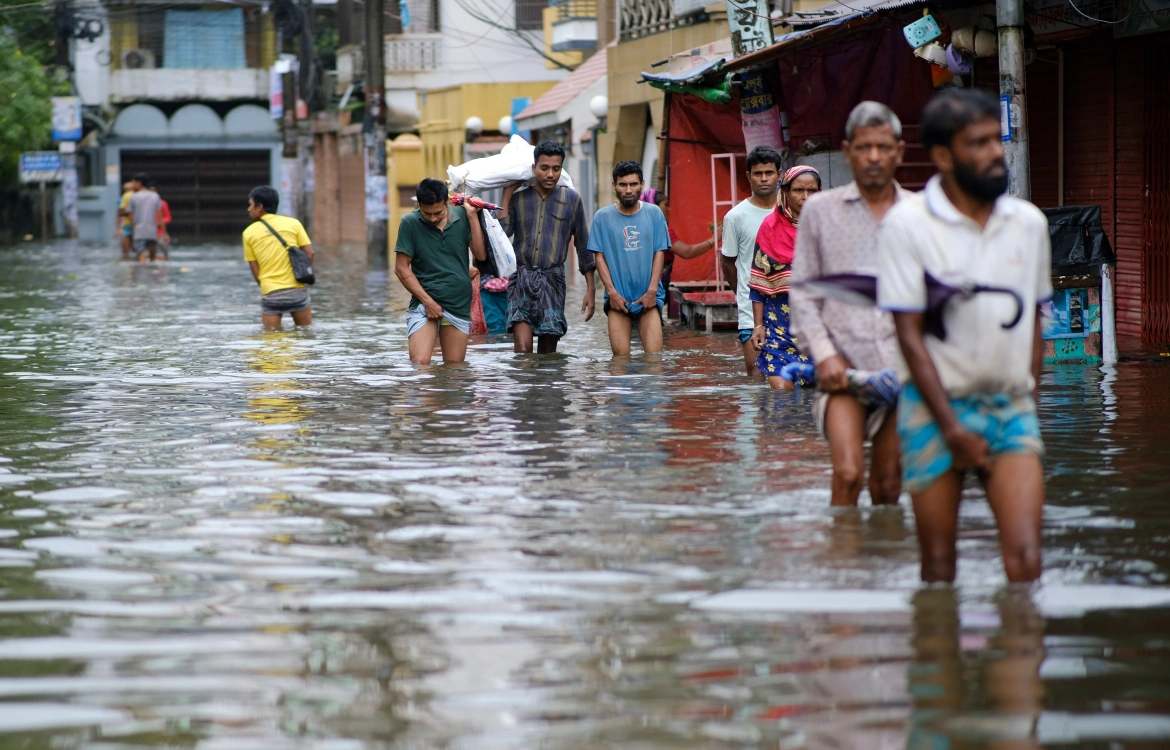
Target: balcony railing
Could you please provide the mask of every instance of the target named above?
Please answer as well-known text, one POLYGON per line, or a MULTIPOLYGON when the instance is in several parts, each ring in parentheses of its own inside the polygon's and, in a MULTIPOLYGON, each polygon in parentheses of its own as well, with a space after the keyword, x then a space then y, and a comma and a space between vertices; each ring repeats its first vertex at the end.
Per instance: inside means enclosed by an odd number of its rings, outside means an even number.
POLYGON ((552 4, 557 8, 557 15, 554 23, 577 19, 595 19, 597 14, 597 0, 553 0, 552 4))
POLYGON ((555 52, 566 52, 574 50, 590 50, 596 48, 597 42, 596 0, 553 0, 556 11, 555 18, 552 22, 551 50, 555 52))
POLYGON ((179 69, 157 68, 153 69, 123 69, 110 71, 110 97, 113 102, 198 100, 223 101, 242 99, 267 99, 269 94, 269 70, 248 68, 230 69, 179 69))
POLYGON ((702 16, 701 11, 705 4, 700 0, 618 0, 620 19, 620 37, 622 41, 658 33, 675 28, 695 24, 702 16))
POLYGON ((418 72, 436 70, 442 65, 442 34, 405 34, 386 37, 384 59, 386 72, 418 72))

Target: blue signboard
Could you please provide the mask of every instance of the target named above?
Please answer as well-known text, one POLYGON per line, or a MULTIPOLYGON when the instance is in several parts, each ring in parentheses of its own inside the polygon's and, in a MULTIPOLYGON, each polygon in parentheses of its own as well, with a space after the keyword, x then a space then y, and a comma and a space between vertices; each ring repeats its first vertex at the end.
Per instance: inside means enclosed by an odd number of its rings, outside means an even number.
POLYGON ((21 183, 53 182, 61 179, 60 175, 62 168, 62 158, 60 152, 27 152, 21 154, 19 164, 19 174, 21 183))
POLYGON ((522 97, 511 99, 511 116, 513 124, 511 135, 519 135, 526 140, 530 140, 531 135, 531 131, 522 131, 517 128, 516 121, 517 116, 532 103, 532 97, 522 97))

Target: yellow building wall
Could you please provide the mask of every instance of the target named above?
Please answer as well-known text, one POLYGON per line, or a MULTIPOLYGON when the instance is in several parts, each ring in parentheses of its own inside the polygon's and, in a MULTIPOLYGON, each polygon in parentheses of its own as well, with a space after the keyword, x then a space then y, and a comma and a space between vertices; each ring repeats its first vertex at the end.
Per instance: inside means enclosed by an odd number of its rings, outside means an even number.
POLYGON ((491 84, 466 84, 419 92, 420 123, 418 127, 421 140, 423 176, 446 180, 446 170, 449 165, 462 163, 463 146, 466 140, 464 124, 470 116, 477 116, 483 121, 485 130, 494 131, 500 118, 511 114, 511 102, 513 98, 530 97, 534 100, 555 85, 555 81, 541 82, 522 82, 491 84))
POLYGON ((110 69, 120 69, 122 53, 123 51, 138 48, 137 6, 111 6, 109 13, 110 43, 110 69))
POLYGON ((272 68, 277 58, 277 42, 274 24, 274 13, 268 12, 261 15, 260 32, 261 36, 260 63, 260 68, 272 68))
MULTIPOLYGON (((646 126, 651 123, 655 133, 661 132, 663 125, 664 92, 643 83, 637 83, 643 72, 652 71, 651 64, 679 53, 726 38, 729 33, 724 6, 707 6, 709 22, 675 29, 618 44, 607 49, 607 81, 609 105, 606 132, 600 133, 598 140, 598 205, 603 206, 613 201, 611 173, 614 164, 624 158, 641 159, 646 126)), ((648 187, 656 187, 657 175, 645 175, 648 187)), ((659 142, 659 162, 661 166, 661 142, 659 142)))
POLYGON ((550 59, 545 59, 545 67, 550 70, 563 66, 574 68, 582 63, 584 59, 584 51, 577 50, 565 52, 553 52, 551 48, 553 43, 552 26, 559 13, 559 9, 555 5, 542 9, 542 17, 544 40, 544 52, 550 59))
POLYGON ((422 140, 412 134, 402 134, 393 140, 387 142, 387 172, 389 216, 388 233, 388 249, 392 259, 393 249, 396 245, 399 225, 403 216, 414 209, 402 199, 403 188, 414 187, 424 178, 422 140))

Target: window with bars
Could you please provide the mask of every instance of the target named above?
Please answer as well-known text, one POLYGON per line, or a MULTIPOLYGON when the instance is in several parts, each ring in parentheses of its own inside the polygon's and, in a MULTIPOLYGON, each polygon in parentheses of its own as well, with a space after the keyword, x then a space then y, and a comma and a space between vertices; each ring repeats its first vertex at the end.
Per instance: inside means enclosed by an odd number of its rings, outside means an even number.
POLYGON ((394 8, 387 13, 385 21, 385 33, 392 35, 407 33, 436 33, 440 31, 439 0, 407 0, 411 23, 407 27, 402 26, 400 4, 391 0, 387 4, 387 8, 394 8))
POLYGON ((548 0, 515 0, 515 29, 520 30, 541 30, 543 27, 542 12, 549 4, 548 0))

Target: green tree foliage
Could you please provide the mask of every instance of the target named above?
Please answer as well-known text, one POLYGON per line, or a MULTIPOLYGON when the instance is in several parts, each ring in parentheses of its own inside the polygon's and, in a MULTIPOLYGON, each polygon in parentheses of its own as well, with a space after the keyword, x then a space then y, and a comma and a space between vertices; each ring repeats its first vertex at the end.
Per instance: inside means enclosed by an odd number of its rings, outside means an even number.
POLYGON ((51 133, 51 110, 50 97, 54 95, 54 89, 41 62, 22 52, 11 36, 0 32, 0 174, 10 175, 14 169, 20 152, 40 148, 49 140, 51 133))

